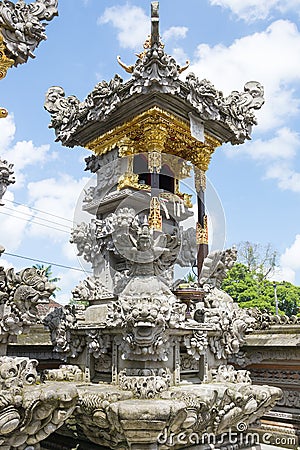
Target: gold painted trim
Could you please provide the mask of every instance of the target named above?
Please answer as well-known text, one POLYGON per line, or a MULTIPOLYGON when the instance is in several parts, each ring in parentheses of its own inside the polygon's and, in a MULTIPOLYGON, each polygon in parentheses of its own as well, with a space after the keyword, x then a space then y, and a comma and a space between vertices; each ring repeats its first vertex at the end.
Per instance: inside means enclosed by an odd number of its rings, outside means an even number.
POLYGON ((203 219, 203 228, 202 225, 199 223, 197 223, 196 230, 196 241, 197 245, 204 244, 208 245, 209 241, 208 236, 208 219, 206 214, 203 219))
POLYGON ((165 111, 157 107, 154 107, 138 115, 131 120, 105 133, 87 144, 85 147, 91 150, 97 155, 102 155, 110 151, 115 147, 119 147, 119 156, 122 157, 134 154, 158 151, 176 156, 190 162, 203 171, 207 171, 211 157, 216 148, 221 145, 221 142, 209 135, 205 133, 205 142, 200 142, 191 136, 190 127, 188 123, 165 111))
MULTIPOLYGON (((2 34, 0 32, 0 79, 4 79, 7 74, 8 69, 12 67, 14 63, 14 60, 9 59, 5 54, 6 46, 5 46, 2 34)), ((8 111, 4 108, 0 107, 0 119, 3 118, 7 117, 8 113, 8 111)))
POLYGON ((6 47, 4 43, 3 37, 0 32, 0 79, 2 79, 6 76, 8 69, 12 67, 14 63, 14 60, 8 58, 5 53, 6 47))

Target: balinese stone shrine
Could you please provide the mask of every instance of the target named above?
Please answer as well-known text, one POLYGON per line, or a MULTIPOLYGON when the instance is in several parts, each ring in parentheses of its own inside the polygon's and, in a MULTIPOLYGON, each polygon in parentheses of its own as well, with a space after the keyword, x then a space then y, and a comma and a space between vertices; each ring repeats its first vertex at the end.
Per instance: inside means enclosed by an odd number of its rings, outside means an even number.
MULTIPOLYGON (((81 208, 91 216, 90 221, 76 224, 70 237, 80 256, 92 266, 93 274, 82 281, 72 292, 74 300, 89 305, 81 313, 73 306, 57 307, 41 321, 36 313, 39 304, 48 301, 54 289, 42 270, 28 268, 17 273, 12 269, 0 271, 0 350, 0 448, 4 450, 81 449, 153 450, 180 449, 260 449, 262 444, 277 445, 297 449, 299 429, 299 322, 297 318, 271 316, 252 309, 242 309, 220 288, 226 272, 237 261, 235 248, 208 253, 208 223, 205 207, 206 172, 215 149, 227 141, 237 146, 250 138, 252 127, 257 124, 254 112, 264 104, 263 88, 259 82, 249 80, 241 91, 234 91, 227 98, 207 80, 200 80, 166 53, 159 34, 158 1, 151 4, 151 32, 135 64, 129 66, 117 58, 130 79, 125 82, 119 75, 97 84, 85 100, 81 101, 58 86, 48 88, 45 104, 57 139, 65 147, 83 146, 92 152, 86 160, 86 169, 96 176, 96 184, 85 192, 81 208), (194 267, 198 274, 197 282, 183 285, 174 282, 175 266, 194 267), (196 226, 187 228, 182 222, 193 215, 192 206, 197 203, 196 226), (194 179, 194 196, 185 192, 183 180, 194 179), (180 76, 184 70, 188 73, 184 82, 180 76)), ((12 166, 2 161, 0 181, 3 191, 14 181, 12 166)), ((3 58, 11 57, 18 45, 8 47, 3 31, 3 58)), ((34 5, 52 8, 51 17, 55 14, 56 2, 38 0, 34 5)), ((1 2, 0 20, 7 8, 15 9, 12 2, 1 2)), ((15 8, 30 8, 19 0, 15 8)))

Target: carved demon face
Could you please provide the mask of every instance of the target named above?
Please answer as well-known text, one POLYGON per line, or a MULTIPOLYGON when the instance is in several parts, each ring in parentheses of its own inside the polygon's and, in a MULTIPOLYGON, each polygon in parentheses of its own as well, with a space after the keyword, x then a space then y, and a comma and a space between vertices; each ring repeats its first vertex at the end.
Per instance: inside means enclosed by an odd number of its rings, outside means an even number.
POLYGON ((141 360, 164 360, 168 357, 165 346, 166 338, 164 333, 167 321, 170 315, 169 308, 158 301, 158 302, 145 298, 131 305, 126 318, 126 330, 124 340, 127 343, 123 346, 125 360, 129 356, 141 360))

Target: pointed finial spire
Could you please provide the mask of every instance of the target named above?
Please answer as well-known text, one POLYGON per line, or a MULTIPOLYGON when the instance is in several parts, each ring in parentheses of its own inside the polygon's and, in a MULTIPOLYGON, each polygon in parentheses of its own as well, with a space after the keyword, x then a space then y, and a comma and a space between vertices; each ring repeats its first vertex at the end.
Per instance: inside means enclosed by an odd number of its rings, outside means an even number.
POLYGON ((160 2, 156 1, 151 3, 151 45, 152 47, 157 45, 158 47, 159 43, 159 3, 160 2))

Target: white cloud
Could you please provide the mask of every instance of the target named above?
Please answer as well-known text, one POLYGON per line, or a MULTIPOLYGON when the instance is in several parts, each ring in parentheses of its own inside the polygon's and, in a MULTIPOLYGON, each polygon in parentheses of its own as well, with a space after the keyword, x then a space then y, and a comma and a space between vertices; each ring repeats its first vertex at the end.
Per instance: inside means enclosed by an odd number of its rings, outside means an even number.
POLYGON ((1 152, 7 150, 13 141, 16 130, 13 115, 9 115, 6 119, 2 119, 0 122, 0 144, 1 152))
MULTIPOLYGON (((7 252, 12 252, 16 250, 20 245, 24 237, 24 234, 28 225, 28 221, 33 218, 33 214, 28 207, 19 205, 20 206, 14 206, 10 201, 6 201, 4 206, 0 207, 0 228, 1 244, 5 247, 7 252)), ((11 192, 7 191, 5 195, 5 200, 9 200, 13 201, 14 197, 11 192)))
POLYGON ((97 22, 99 25, 104 24, 111 23, 118 31, 117 37, 121 47, 133 49, 141 49, 147 37, 150 33, 149 23, 150 23, 149 19, 142 8, 127 4, 123 6, 115 6, 106 8, 102 16, 98 18, 97 22))
POLYGON ((270 163, 272 161, 280 160, 280 164, 284 161, 290 161, 297 155, 297 151, 300 147, 300 138, 298 134, 286 127, 277 130, 274 137, 270 139, 256 139, 255 141, 246 143, 242 146, 238 148, 238 153, 236 148, 229 148, 229 155, 233 156, 237 154, 244 154, 249 156, 253 159, 258 161, 270 163))
POLYGON ((8 269, 13 267, 13 264, 5 259, 1 258, 0 259, 0 267, 3 267, 4 269, 8 269))
POLYGON ((300 0, 233 0, 210 0, 211 4, 231 9, 231 11, 239 17, 247 22, 253 21, 266 18, 274 11, 285 12, 289 10, 295 10, 295 13, 299 11, 300 4, 300 0))
POLYGON ((32 223, 29 228, 28 233, 32 236, 49 237, 56 242, 69 241, 70 230, 73 225, 74 214, 77 201, 89 178, 84 177, 78 180, 66 174, 61 174, 57 179, 53 178, 46 179, 36 182, 32 182, 28 184, 28 190, 29 200, 33 207, 39 210, 47 212, 58 217, 53 217, 37 212, 35 216, 38 221, 42 223, 43 218, 56 223, 45 223, 50 227, 58 228, 56 229, 45 227, 32 223))
POLYGON ((188 60, 188 57, 184 50, 182 48, 178 47, 179 48, 174 48, 171 53, 172 53, 173 58, 174 57, 178 64, 185 66, 188 60))
POLYGON ((271 280, 282 281, 288 281, 294 284, 297 274, 300 270, 300 234, 297 234, 294 241, 290 247, 286 248, 285 252, 281 255, 279 267, 277 268, 270 278, 271 280))
POLYGON ((247 143, 237 149, 228 150, 227 155, 246 155, 264 166, 266 178, 276 180, 280 189, 289 190, 300 193, 300 173, 294 168, 296 156, 300 147, 300 139, 298 134, 290 128, 291 119, 300 113, 300 101, 296 91, 300 86, 300 33, 295 24, 287 20, 279 20, 272 23, 266 30, 235 40, 230 46, 218 45, 211 47, 205 44, 199 46, 197 51, 196 58, 190 69, 201 78, 207 78, 215 84, 216 88, 224 90, 224 95, 228 95, 232 90, 242 91, 242 86, 249 80, 257 80, 265 86, 265 105, 257 112, 258 126, 253 128, 257 135, 265 134, 266 138, 262 137, 247 143), (272 131, 273 135, 270 139, 268 132, 272 131))
POLYGON ((188 30, 188 28, 183 26, 172 26, 164 32, 162 38, 163 42, 173 39, 182 39, 186 37, 188 30))
POLYGON ((11 115, 0 121, 0 138, 1 158, 6 160, 10 163, 14 164, 14 168, 16 180, 14 188, 18 189, 24 186, 25 176, 23 171, 30 166, 39 165, 40 168, 47 160, 57 157, 55 153, 49 153, 50 145, 35 146, 32 141, 20 141, 13 144, 15 136, 16 128, 13 116, 11 115))
POLYGON ((288 164, 283 164, 277 163, 272 165, 267 169, 266 174, 266 178, 273 179, 277 180, 279 188, 283 190, 289 190, 295 192, 300 193, 300 173, 296 171, 288 164))
POLYGON ((233 90, 242 90, 245 83, 250 80, 256 80, 262 83, 265 87, 266 102, 258 116, 259 120, 259 132, 264 131, 285 124, 286 120, 299 112, 299 100, 295 97, 294 83, 300 83, 300 34, 295 24, 285 20, 274 21, 265 31, 255 33, 236 40, 230 46, 218 45, 211 47, 206 44, 199 45, 197 51, 196 58, 190 69, 201 78, 207 78, 215 84, 216 88, 224 90, 226 96, 233 90))
POLYGON ((281 265, 285 267, 289 267, 294 270, 300 270, 300 234, 297 234, 294 242, 290 247, 286 249, 280 260, 281 265))
POLYGON ((277 282, 285 281, 289 282, 293 284, 295 283, 296 274, 294 270, 289 267, 277 267, 272 275, 273 276, 271 276, 267 278, 271 281, 279 281, 277 282))

